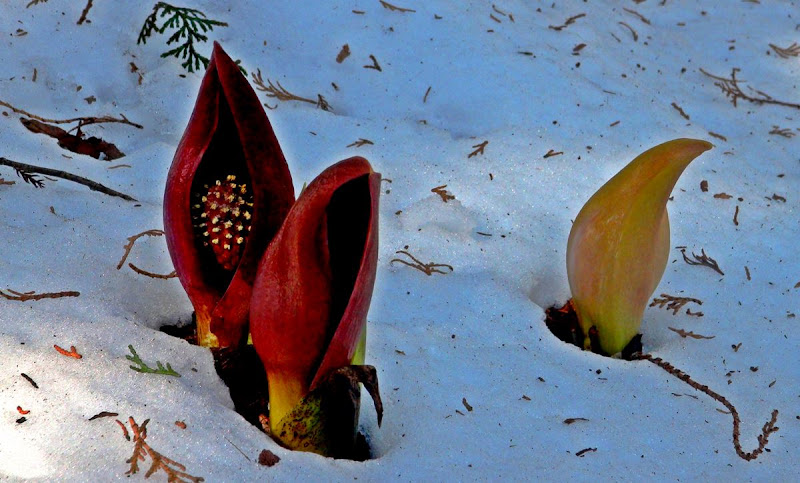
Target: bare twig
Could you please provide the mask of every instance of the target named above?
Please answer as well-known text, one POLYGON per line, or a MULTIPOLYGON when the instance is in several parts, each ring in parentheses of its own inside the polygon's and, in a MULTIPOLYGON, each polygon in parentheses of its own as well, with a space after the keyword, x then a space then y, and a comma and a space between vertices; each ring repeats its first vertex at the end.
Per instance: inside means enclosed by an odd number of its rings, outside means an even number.
POLYGON ((87 186, 90 190, 97 191, 110 196, 119 197, 127 201, 137 201, 135 198, 107 187, 101 184, 85 178, 62 171, 16 162, 0 156, 0 165, 5 165, 14 168, 17 172, 36 173, 63 179, 87 186))
POLYGON ((741 70, 738 68, 732 68, 730 79, 711 74, 700 68, 701 73, 714 80, 714 85, 720 88, 726 97, 730 99, 733 105, 737 107, 737 101, 741 99, 758 105, 769 104, 778 105, 793 108, 800 109, 800 104, 796 103, 792 103, 775 99, 763 92, 752 88, 748 88, 755 94, 750 96, 743 91, 739 85, 747 82, 736 78, 736 74, 741 70))
POLYGON ((433 263, 424 263, 405 250, 400 250, 395 253, 405 255, 411 259, 413 263, 408 262, 408 261, 396 258, 391 260, 390 263, 398 262, 421 271, 429 276, 435 273, 446 274, 454 271, 453 267, 447 264, 433 263), (440 266, 442 268, 448 268, 450 272, 439 270, 440 266))
POLYGON ((8 300, 23 301, 36 301, 46 299, 69 297, 77 297, 81 294, 76 291, 67 291, 48 293, 37 293, 33 291, 23 293, 10 289, 6 289, 7 293, 0 290, 0 296, 8 300))
POLYGON ((276 99, 279 101, 296 101, 310 103, 325 111, 331 111, 330 106, 322 95, 318 94, 317 100, 310 99, 293 94, 283 87, 279 81, 276 86, 269 78, 266 85, 264 82, 260 70, 258 68, 256 72, 252 72, 252 77, 257 90, 265 92, 267 97, 276 99))
POLYGON ((677 297, 662 293, 659 298, 655 298, 649 306, 650 307, 658 306, 660 308, 666 308, 666 310, 672 310, 674 316, 686 303, 693 302, 702 305, 702 301, 698 299, 686 297, 677 297))
POLYGON ((13 106, 4 101, 0 100, 0 106, 4 106, 10 109, 14 112, 42 122, 54 124, 68 124, 78 122, 77 126, 69 130, 70 132, 75 129, 80 130, 82 127, 93 124, 108 123, 120 123, 132 126, 139 129, 143 129, 142 125, 129 121, 122 113, 118 119, 110 116, 90 117, 81 117, 65 119, 50 119, 39 116, 13 106))
POLYGON ((701 248, 701 255, 699 256, 692 252, 692 260, 686 254, 686 247, 676 247, 680 250, 684 260, 687 264, 692 265, 700 265, 708 267, 714 270, 719 274, 724 276, 724 272, 720 268, 715 260, 705 254, 704 249, 701 248))
POLYGON ((82 12, 81 16, 77 22, 78 25, 80 25, 87 21, 87 16, 89 11, 93 5, 93 0, 88 0, 86 5, 82 12))
POLYGON ((778 409, 773 410, 771 416, 770 420, 765 423, 758 438, 758 447, 751 452, 744 452, 740 443, 740 418, 737 409, 723 396, 710 389, 708 386, 700 384, 692 379, 689 375, 673 366, 660 358, 638 352, 632 355, 632 359, 637 360, 646 360, 656 365, 665 371, 690 385, 694 389, 704 393, 725 406, 733 417, 733 429, 732 434, 734 447, 738 456, 747 461, 755 460, 765 449, 770 435, 780 429, 776 425, 778 414, 778 409))

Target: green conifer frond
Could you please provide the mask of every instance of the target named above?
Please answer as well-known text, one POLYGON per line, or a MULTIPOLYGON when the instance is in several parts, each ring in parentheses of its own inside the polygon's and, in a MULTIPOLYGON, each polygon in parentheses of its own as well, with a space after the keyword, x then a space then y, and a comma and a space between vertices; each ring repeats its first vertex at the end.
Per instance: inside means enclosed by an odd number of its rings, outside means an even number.
POLYGON ((181 44, 161 54, 161 57, 168 57, 172 56, 184 60, 181 65, 190 72, 207 67, 209 59, 195 50, 195 43, 205 42, 209 39, 204 33, 212 31, 215 26, 227 27, 227 23, 210 19, 200 10, 184 7, 178 7, 162 2, 157 2, 149 16, 145 20, 136 43, 146 44, 147 40, 154 33, 163 34, 168 30, 175 30, 166 41, 167 46, 177 43, 181 44), (163 23, 160 27, 158 23, 163 19, 163 23))

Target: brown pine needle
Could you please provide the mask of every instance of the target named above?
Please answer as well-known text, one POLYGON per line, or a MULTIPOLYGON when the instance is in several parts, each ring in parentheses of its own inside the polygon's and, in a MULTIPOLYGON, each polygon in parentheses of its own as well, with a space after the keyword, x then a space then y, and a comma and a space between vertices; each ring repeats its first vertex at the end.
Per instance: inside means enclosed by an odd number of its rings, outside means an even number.
POLYGON ((676 103, 672 102, 671 106, 678 111, 681 116, 687 120, 690 120, 690 116, 676 103))
POLYGON ((651 24, 650 20, 645 17, 641 14, 634 10, 623 7, 623 10, 637 17, 644 23, 649 25, 651 24))
POLYGON ((586 16, 586 13, 582 13, 570 17, 566 19, 563 25, 557 26, 549 25, 548 28, 556 31, 560 31, 572 24, 578 19, 586 16))
POLYGON ((634 41, 637 42, 638 40, 638 33, 628 24, 624 22, 620 21, 617 23, 627 28, 631 33, 634 41))

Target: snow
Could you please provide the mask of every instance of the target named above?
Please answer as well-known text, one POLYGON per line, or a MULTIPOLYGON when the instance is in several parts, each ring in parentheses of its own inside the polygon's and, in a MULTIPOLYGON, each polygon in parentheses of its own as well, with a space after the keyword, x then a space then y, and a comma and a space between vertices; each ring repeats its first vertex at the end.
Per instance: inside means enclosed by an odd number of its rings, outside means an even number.
MULTIPOLYGON (((76 25, 85 3, 54 0, 27 8, 22 0, 0 6, 0 101, 47 118, 123 114, 144 129, 118 124, 88 126, 86 132, 116 144, 127 156, 109 163, 63 151, 51 138, 26 131, 12 110, 0 105, 0 157, 75 173, 136 197, 138 204, 113 198, 67 181, 45 179, 45 189, 35 190, 2 165, 0 175, 15 186, 0 186, 0 289, 44 292, 79 291, 81 296, 25 302, 0 300, 0 476, 13 480, 125 480, 133 447, 112 418, 87 419, 103 410, 148 423, 148 444, 208 481, 297 480, 458 480, 603 479, 788 481, 796 478, 800 428, 798 340, 791 336, 798 323, 798 140, 768 133, 775 127, 800 129, 794 107, 730 102, 700 69, 725 78, 735 66, 746 85, 789 103, 797 98, 798 57, 780 58, 768 44, 786 47, 797 40, 796 2, 498 2, 392 2, 416 12, 391 11, 376 0, 310 2, 182 1, 229 25, 208 34, 246 67, 305 97, 325 96, 333 113, 306 103, 259 98, 278 109, 267 111, 290 165, 297 190, 333 162, 355 154, 367 157, 387 181, 381 200, 379 271, 370 314, 367 361, 378 368, 386 412, 381 429, 369 404, 363 404, 362 424, 377 457, 362 464, 284 450, 234 412, 226 387, 215 373, 210 352, 157 331, 162 324, 188 323, 192 309, 178 281, 151 279, 117 266, 129 235, 162 227, 161 202, 165 175, 192 108, 202 73, 187 74, 175 58, 161 58, 166 35, 137 46, 136 37, 154 2, 94 2, 86 24, 76 25), (555 340, 543 323, 544 310, 569 298, 564 258, 571 221, 594 190, 643 150, 678 136, 707 139, 717 146, 690 164, 670 201, 672 244, 714 257, 726 275, 686 264, 676 248, 657 292, 702 299, 703 318, 649 307, 642 325, 645 351, 664 358, 729 399, 740 411, 742 447, 749 452, 774 407, 781 412, 765 453, 746 463, 733 450, 731 416, 718 411, 722 406, 653 365, 600 357, 555 340), (405 247, 422 261, 450 264, 454 272, 429 276, 392 260, 405 247), (147 363, 170 362, 180 379, 129 370, 129 343, 147 363), (282 460, 270 469, 256 463, 260 450, 271 449, 282 460), (680 337, 668 326, 715 337, 704 341, 680 337), (52 345, 78 348, 80 361, 57 354, 52 345), (446 203, 430 189, 443 185, 456 199, 446 203), (345 42, 353 53, 339 65, 334 59, 345 42), (549 28, 585 12, 560 31, 549 28), (31 412, 18 424, 17 405, 31 412), (375 145, 346 147, 363 137, 375 145), (373 54, 383 70, 367 69, 373 54), (691 117, 685 120, 670 104, 676 103, 691 117), (486 140, 484 154, 467 156, 486 140), (19 375, 24 372, 39 384, 35 388, 19 375)), ((154 273, 172 271, 163 236, 139 239, 128 261, 154 273)), ((211 44, 197 46, 207 56, 211 44)))

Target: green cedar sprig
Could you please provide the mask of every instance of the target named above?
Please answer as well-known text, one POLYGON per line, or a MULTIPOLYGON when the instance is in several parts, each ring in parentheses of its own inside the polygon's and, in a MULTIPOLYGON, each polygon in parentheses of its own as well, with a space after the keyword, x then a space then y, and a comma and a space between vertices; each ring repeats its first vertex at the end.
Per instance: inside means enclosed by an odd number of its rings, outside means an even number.
POLYGON ((212 31, 215 25, 225 27, 227 23, 207 18, 202 11, 190 8, 173 6, 164 2, 157 2, 149 16, 145 20, 136 43, 146 44, 147 39, 155 33, 164 34, 167 29, 175 29, 174 33, 170 36, 166 42, 168 46, 182 41, 179 45, 161 54, 162 58, 170 56, 185 60, 181 65, 190 72, 200 68, 201 64, 206 69, 210 60, 195 50, 195 44, 199 42, 206 42, 208 38, 204 33, 212 31), (160 27, 158 24, 159 20, 168 17, 160 27))
POLYGON ((128 347, 133 356, 127 355, 125 358, 139 366, 129 366, 132 370, 143 373, 147 373, 160 374, 178 377, 182 376, 174 370, 168 362, 165 368, 160 361, 156 361, 157 368, 154 369, 145 364, 135 350, 131 344, 128 347))

